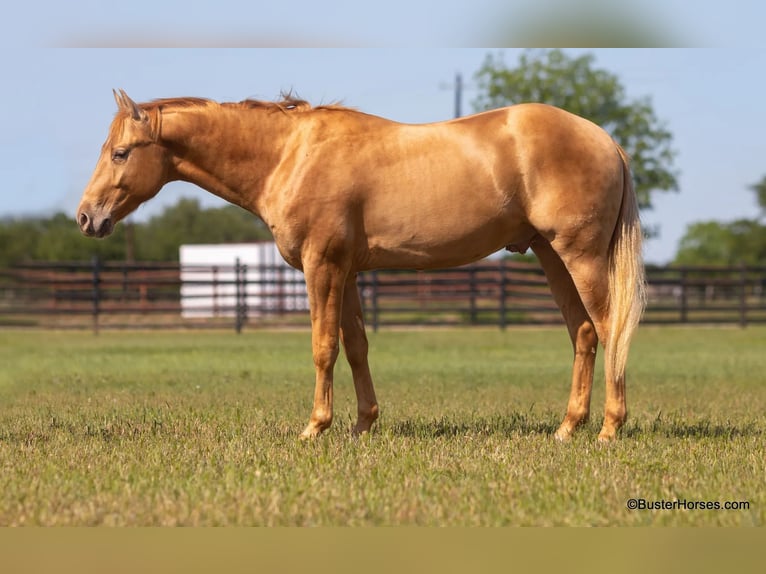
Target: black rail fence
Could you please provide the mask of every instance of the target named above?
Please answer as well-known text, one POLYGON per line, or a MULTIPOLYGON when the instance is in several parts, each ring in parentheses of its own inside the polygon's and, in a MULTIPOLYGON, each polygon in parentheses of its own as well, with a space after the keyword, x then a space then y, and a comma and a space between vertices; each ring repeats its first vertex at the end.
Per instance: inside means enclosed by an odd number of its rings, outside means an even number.
MULTIPOLYGON (((309 326, 308 299, 301 274, 280 265, 249 265, 185 266, 166 264, 102 262, 97 259, 87 262, 35 263, 0 269, 0 327, 17 326, 90 329, 143 328, 235 328, 239 333, 244 327, 309 326)), ((488 325, 503 329, 510 325, 562 323, 562 317, 550 294, 544 273, 536 263, 497 259, 451 269, 419 272, 383 270, 360 273, 357 279, 367 323, 374 329, 389 326, 488 325)), ((753 323, 766 323, 766 267, 647 267, 649 302, 643 321, 647 323, 725 323, 743 326, 753 323)))

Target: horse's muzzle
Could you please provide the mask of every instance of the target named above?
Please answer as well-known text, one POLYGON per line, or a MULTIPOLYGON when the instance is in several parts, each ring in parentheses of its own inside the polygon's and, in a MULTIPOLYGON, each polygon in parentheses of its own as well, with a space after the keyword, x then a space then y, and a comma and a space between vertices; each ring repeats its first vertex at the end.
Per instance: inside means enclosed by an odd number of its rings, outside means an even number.
POLYGON ((84 208, 78 212, 77 221, 81 231, 85 236, 92 237, 102 238, 111 234, 114 229, 114 221, 109 215, 97 214, 89 214, 84 208))

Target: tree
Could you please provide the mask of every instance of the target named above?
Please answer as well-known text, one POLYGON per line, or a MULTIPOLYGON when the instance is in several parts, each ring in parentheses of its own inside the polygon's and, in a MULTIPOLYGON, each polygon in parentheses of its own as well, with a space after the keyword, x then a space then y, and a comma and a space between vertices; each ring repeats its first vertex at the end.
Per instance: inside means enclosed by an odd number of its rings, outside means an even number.
POLYGON ((743 219, 728 223, 714 221, 700 222, 690 224, 680 242, 678 251, 674 260, 675 265, 711 265, 732 266, 741 264, 754 265, 762 265, 766 258, 766 228, 754 220, 743 219))
POLYGON ((755 192, 757 201, 761 210, 760 219, 741 219, 726 223, 714 221, 700 222, 690 224, 680 242, 674 263, 680 265, 724 265, 729 266, 741 264, 762 265, 766 262, 766 225, 760 223, 766 212, 766 175, 757 183, 748 187, 755 192))
POLYGON ((594 67, 594 55, 588 54, 573 58, 561 50, 529 50, 522 53, 516 67, 507 67, 502 54, 487 56, 483 65, 475 75, 481 93, 474 102, 475 109, 484 110, 524 102, 538 102, 551 104, 586 118, 603 127, 626 151, 630 157, 634 183, 640 206, 651 209, 651 194, 656 191, 678 191, 678 183, 673 164, 676 153, 672 146, 672 135, 656 117, 648 97, 628 101, 624 88, 615 74, 594 67))
POLYGON ((124 258, 125 249, 124 232, 119 226, 109 241, 94 241, 82 235, 72 217, 62 213, 58 213, 48 218, 37 218, 6 219, 0 223, 0 267, 27 261, 62 261, 89 260, 94 254, 105 260, 119 260, 124 258))
POLYGON ((229 205, 219 208, 202 209, 197 199, 186 199, 182 198, 176 205, 165 209, 160 215, 154 217, 142 226, 136 228, 135 234, 136 242, 135 256, 137 260, 158 261, 178 261, 179 246, 186 243, 221 243, 244 242, 271 239, 271 234, 263 222, 252 214, 234 205, 229 205))
POLYGON ((758 183, 753 184, 748 188, 756 194, 756 200, 758 204, 760 211, 760 219, 766 218, 766 175, 764 175, 758 183))
MULTIPOLYGON (((245 210, 232 205, 219 208, 202 209, 197 200, 182 199, 174 206, 169 207, 145 223, 132 224, 136 260, 167 261, 177 261, 179 256, 179 246, 184 243, 211 243, 244 242, 271 239, 271 234, 263 222, 245 210)), ((126 260, 128 241, 126 225, 118 225, 110 237, 97 241, 83 236, 72 217, 62 212, 47 218, 0 219, 0 267, 28 261, 85 261, 96 255, 105 260, 126 260)))
POLYGON ((731 265, 737 261, 732 261, 734 254, 734 239, 726 224, 717 221, 695 222, 688 226, 684 235, 681 240, 673 264, 682 265, 731 265))

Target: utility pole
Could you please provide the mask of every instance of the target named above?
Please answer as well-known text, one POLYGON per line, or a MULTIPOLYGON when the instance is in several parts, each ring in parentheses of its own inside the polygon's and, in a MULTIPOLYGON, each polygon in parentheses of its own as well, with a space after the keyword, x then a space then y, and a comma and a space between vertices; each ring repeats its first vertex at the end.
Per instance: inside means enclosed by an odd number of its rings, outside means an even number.
POLYGON ((458 72, 455 77, 455 108, 454 117, 458 118, 462 116, 462 98, 463 86, 462 75, 458 72))
POLYGON ((462 104, 464 84, 461 72, 456 72, 454 83, 441 83, 439 87, 442 89, 454 89, 454 118, 458 118, 462 116, 462 104))

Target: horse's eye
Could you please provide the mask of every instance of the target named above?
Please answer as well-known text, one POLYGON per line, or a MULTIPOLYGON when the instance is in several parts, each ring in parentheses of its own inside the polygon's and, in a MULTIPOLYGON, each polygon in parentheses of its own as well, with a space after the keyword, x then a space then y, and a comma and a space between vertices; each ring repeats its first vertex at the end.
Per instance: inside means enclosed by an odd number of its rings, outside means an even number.
POLYGON ((129 149, 120 148, 113 151, 112 156, 112 160, 115 162, 123 162, 127 160, 129 153, 129 149))

